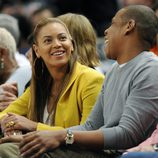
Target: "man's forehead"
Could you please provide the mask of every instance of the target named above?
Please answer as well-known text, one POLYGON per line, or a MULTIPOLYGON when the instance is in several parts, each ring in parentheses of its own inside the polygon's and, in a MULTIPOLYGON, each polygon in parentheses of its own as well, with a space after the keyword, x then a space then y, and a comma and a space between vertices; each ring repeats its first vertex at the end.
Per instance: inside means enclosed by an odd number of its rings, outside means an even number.
POLYGON ((120 9, 116 14, 115 17, 117 17, 120 16, 118 17, 123 16, 124 12, 125 14, 126 9, 124 8, 120 9))
POLYGON ((116 13, 116 14, 112 19, 112 21, 120 21, 122 19, 124 12, 125 14, 125 9, 124 8, 120 10, 116 13))

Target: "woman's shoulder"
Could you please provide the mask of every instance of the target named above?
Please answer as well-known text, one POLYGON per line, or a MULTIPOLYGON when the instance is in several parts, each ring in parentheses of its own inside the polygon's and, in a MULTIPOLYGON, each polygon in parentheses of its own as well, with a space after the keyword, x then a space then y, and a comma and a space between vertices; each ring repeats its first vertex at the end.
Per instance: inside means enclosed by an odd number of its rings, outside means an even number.
POLYGON ((84 80, 84 82, 93 81, 97 79, 98 80, 99 80, 103 81, 105 77, 102 73, 92 68, 86 66, 79 63, 78 62, 76 66, 78 67, 76 68, 77 74, 77 78, 81 80, 84 80))
POLYGON ((93 68, 91 68, 87 66, 83 65, 79 63, 77 63, 78 69, 81 74, 87 76, 91 75, 98 76, 104 78, 105 77, 104 74, 103 74, 95 69, 93 68))

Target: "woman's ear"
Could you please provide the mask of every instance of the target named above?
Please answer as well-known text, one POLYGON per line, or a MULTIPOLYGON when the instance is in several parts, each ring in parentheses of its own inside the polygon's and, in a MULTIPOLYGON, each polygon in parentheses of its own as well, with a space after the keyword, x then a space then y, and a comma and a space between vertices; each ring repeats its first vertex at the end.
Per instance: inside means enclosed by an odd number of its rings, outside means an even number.
POLYGON ((127 35, 133 31, 135 29, 136 25, 136 24, 135 20, 131 19, 127 22, 125 32, 124 34, 127 35))
POLYGON ((73 45, 71 50, 73 53, 74 50, 73 45))
POLYGON ((38 46, 35 44, 33 44, 33 49, 38 59, 39 57, 40 59, 40 55, 38 51, 38 46))
POLYGON ((70 40, 72 41, 72 46, 71 51, 73 52, 75 48, 75 44, 74 40, 70 40))

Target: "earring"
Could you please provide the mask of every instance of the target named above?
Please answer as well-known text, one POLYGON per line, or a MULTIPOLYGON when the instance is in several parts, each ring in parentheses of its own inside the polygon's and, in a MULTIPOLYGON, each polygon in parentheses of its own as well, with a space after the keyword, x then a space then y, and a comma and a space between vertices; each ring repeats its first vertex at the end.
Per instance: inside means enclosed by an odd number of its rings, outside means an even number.
POLYGON ((0 69, 4 69, 4 59, 3 56, 0 60, 0 69))

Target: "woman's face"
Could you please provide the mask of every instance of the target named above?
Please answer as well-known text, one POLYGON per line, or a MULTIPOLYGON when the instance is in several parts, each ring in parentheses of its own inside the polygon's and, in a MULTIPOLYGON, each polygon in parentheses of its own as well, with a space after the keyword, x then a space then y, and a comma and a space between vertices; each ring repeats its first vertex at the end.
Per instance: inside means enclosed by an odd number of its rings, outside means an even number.
POLYGON ((40 31, 37 36, 37 43, 33 46, 36 53, 37 57, 41 57, 47 66, 48 67, 59 67, 63 66, 67 64, 71 56, 71 52, 73 51, 73 45, 70 36, 65 28, 62 24, 55 22, 54 23, 50 23, 45 25, 44 27, 40 29, 40 31))

